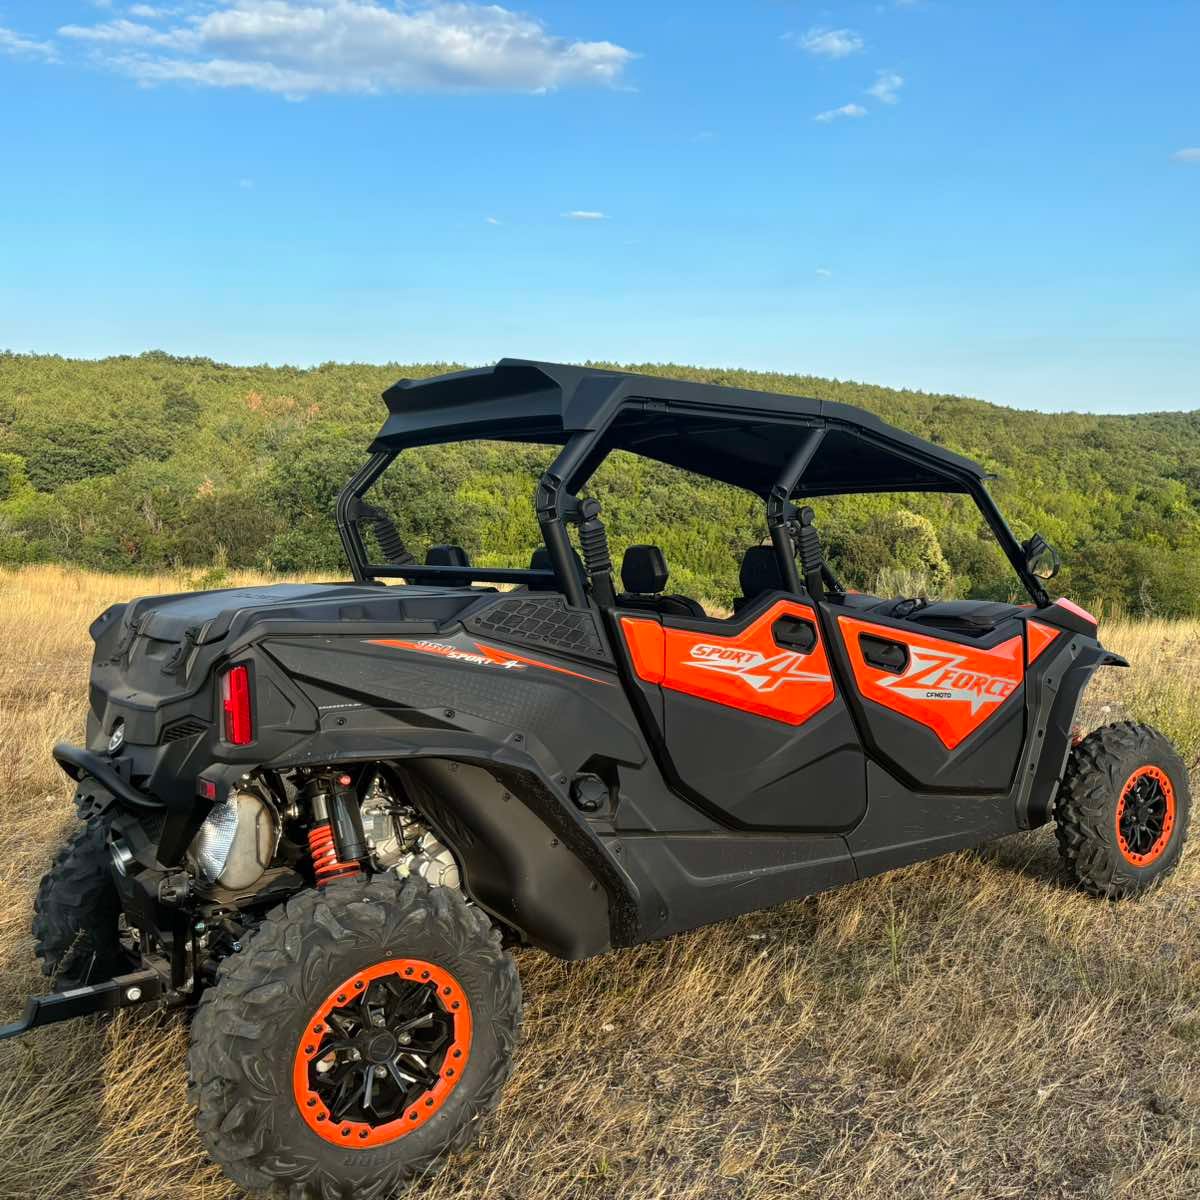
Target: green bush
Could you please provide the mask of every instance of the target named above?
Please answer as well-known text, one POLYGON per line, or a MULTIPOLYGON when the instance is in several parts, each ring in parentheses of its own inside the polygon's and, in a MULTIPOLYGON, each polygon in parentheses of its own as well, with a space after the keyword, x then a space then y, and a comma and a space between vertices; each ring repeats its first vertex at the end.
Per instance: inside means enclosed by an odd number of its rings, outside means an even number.
MULTIPOLYGON (((394 379, 439 373, 449 365, 323 365, 314 369, 239 367, 153 352, 94 361, 0 353, 0 563, 59 560, 103 569, 200 569, 224 554, 228 567, 333 572, 345 567, 332 513, 338 489, 363 460, 385 414, 379 395, 394 379)), ((993 488, 1018 537, 1040 531, 1064 554, 1064 573, 1053 586, 1082 600, 1168 616, 1200 612, 1200 415, 1105 416, 1019 412, 972 400, 799 376, 650 364, 636 370, 860 405, 909 431, 977 459, 1000 476, 993 488)), ((813 503, 829 556, 837 571, 859 587, 890 592, 920 588, 945 594, 1005 598, 1019 585, 973 506, 961 497, 926 495, 842 497, 813 503)), ((435 542, 455 541, 488 566, 524 564, 540 539, 531 503, 538 476, 556 451, 549 447, 474 443, 433 447, 403 454, 373 492, 416 554, 435 542)), ((589 489, 602 500, 615 555, 634 542, 657 542, 671 564, 671 588, 728 603, 736 593, 741 553, 764 536, 763 505, 753 496, 621 453, 604 465, 589 489)))

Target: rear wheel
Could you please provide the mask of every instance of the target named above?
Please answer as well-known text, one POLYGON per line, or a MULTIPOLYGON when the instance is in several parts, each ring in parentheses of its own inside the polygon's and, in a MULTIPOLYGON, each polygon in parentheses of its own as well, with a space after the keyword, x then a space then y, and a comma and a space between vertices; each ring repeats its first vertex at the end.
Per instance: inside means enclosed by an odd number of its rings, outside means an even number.
POLYGON ((78 831, 56 857, 50 870, 42 878, 35 901, 32 928, 36 953, 41 960, 44 974, 52 977, 54 989, 60 991, 105 981, 129 969, 131 960, 123 948, 119 935, 120 901, 112 876, 104 822, 95 818, 78 831))
POLYGON ((1073 750, 1055 807, 1058 843, 1065 864, 1076 881, 1092 895, 1115 898, 1138 895, 1150 889, 1177 867, 1182 851, 1191 809, 1187 770, 1167 738, 1149 726, 1124 722, 1097 728, 1073 750))
POLYGON ((208 1150, 237 1184, 299 1199, 389 1195, 403 1181, 470 1140, 508 1075, 520 1014, 520 989, 515 966, 483 913, 467 905, 459 892, 410 880, 345 881, 296 897, 267 917, 242 951, 223 962, 218 983, 204 994, 193 1025, 188 1075, 199 1128, 208 1150))

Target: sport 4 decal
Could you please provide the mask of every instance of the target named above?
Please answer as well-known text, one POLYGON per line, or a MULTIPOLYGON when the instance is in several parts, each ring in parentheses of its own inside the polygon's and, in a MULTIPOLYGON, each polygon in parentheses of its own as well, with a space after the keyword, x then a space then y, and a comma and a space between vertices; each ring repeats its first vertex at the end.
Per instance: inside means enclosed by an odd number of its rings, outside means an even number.
POLYGON ((778 646, 771 630, 780 617, 798 617, 815 625, 816 619, 812 609, 792 601, 779 601, 742 630, 723 637, 713 631, 699 632, 663 626, 658 621, 637 617, 622 617, 621 624, 637 674, 645 681, 698 698, 795 725, 801 724, 834 699, 834 687, 825 650, 818 636, 808 654, 778 646))
POLYGON ((608 686, 608 681, 540 660, 524 656, 513 651, 478 642, 473 643, 474 651, 449 642, 442 642, 426 639, 413 641, 401 639, 368 639, 370 644, 431 655, 452 661, 480 667, 495 667, 503 670, 520 671, 532 667, 573 677, 608 686))
POLYGON ((682 666, 718 672, 737 677, 759 693, 773 691, 787 683, 808 682, 829 683, 831 678, 828 672, 815 672, 805 669, 804 665, 809 656, 793 651, 783 651, 768 657, 759 651, 710 643, 698 643, 691 646, 689 659, 683 662, 682 666))
POLYGON ((1024 650, 1022 637, 1017 635, 989 649, 960 645, 848 617, 837 618, 858 689, 864 697, 931 728, 948 749, 954 749, 984 723, 1017 691, 1024 677, 1024 650), (907 664, 895 670, 884 669, 866 661, 860 636, 904 646, 907 650, 907 664))

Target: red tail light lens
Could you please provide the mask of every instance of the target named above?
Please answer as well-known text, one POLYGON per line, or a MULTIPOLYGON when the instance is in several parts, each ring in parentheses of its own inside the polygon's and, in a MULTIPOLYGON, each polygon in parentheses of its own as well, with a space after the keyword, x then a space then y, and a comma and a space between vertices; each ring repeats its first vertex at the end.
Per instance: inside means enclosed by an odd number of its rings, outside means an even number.
POLYGON ((247 745, 253 741, 252 699, 248 666, 238 665, 228 669, 222 677, 221 686, 225 741, 235 745, 247 745))

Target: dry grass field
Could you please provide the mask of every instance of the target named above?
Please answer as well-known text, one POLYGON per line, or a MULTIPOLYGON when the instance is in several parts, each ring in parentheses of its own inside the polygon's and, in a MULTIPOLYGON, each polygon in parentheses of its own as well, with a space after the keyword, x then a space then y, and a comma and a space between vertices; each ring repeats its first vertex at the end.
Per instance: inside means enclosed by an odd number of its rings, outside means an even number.
MULTIPOLYGON (((841 1200, 891 1197, 1068 1200, 1182 1200, 1200 1195, 1200 857, 1194 850, 1167 885, 1140 903, 1109 904, 1088 899, 1066 887, 1050 834, 1045 829, 659 944, 568 966, 531 951, 519 955, 527 1016, 512 1085, 476 1147, 413 1189, 430 1200, 694 1200, 738 1197, 841 1200)), ((128 1012, 114 1021, 59 1025, 0 1048, 0 1199, 222 1200, 239 1195, 201 1154, 185 1099, 186 1020, 128 1012)), ((0 1007, 10 1020, 40 983, 29 934, 31 901, 40 876, 72 820, 70 790, 48 756, 54 740, 80 736, 85 704, 89 620, 115 599, 179 588, 179 579, 122 578, 45 568, 0 573, 0 1007)), ((1101 672, 1086 699, 1085 726, 1129 716, 1152 722, 1176 739, 1189 764, 1200 754, 1200 623, 1116 622, 1101 631, 1107 644, 1131 658, 1133 670, 1101 672)))

